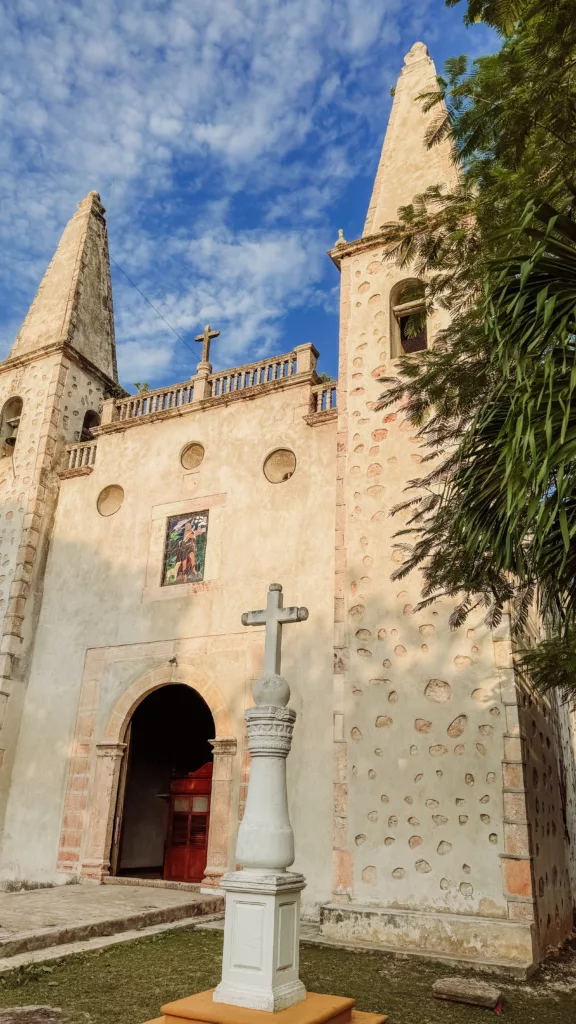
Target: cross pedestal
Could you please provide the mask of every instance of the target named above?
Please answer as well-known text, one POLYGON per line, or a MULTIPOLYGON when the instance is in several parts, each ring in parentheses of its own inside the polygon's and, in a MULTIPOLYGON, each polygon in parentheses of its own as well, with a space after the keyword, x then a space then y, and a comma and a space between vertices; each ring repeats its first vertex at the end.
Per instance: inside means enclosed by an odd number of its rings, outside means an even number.
POLYGON ((283 607, 281 585, 272 583, 269 588, 266 609, 243 613, 243 625, 266 625, 264 673, 253 686, 254 706, 245 711, 251 766, 245 813, 238 832, 236 861, 242 869, 225 874, 220 883, 226 894, 224 946, 221 982, 217 988, 164 1006, 164 1017, 151 1024, 182 1024, 183 1020, 199 1024, 325 1024, 383 1024, 387 1017, 355 1010, 353 999, 307 993, 299 977, 299 940, 300 894, 306 883, 303 875, 287 870, 294 862, 294 838, 288 814, 286 778, 286 761, 291 745, 296 712, 287 706, 290 695, 289 683, 279 674, 282 626, 309 618, 307 608, 283 607))
POLYGON ((300 892, 305 886, 305 878, 299 873, 245 869, 225 875, 221 883, 226 893, 226 911, 222 979, 213 996, 214 1002, 276 1012, 306 999, 305 987, 299 978, 299 942, 300 892))

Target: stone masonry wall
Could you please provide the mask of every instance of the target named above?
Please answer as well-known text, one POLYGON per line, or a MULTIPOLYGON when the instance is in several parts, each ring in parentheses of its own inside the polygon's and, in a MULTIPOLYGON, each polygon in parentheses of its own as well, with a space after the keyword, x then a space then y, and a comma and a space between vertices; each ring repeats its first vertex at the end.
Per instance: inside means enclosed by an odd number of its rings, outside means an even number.
POLYGON ((576 921, 576 714, 569 705, 555 699, 558 742, 560 757, 561 779, 565 802, 566 826, 569 839, 567 854, 567 863, 570 880, 573 915, 576 921))
POLYGON ((571 933, 573 916, 570 888, 570 879, 565 855, 567 842, 566 803, 557 750, 556 708, 548 701, 527 693, 521 693, 519 702, 520 722, 524 738, 527 818, 531 835, 533 876, 539 943, 542 952, 561 943, 571 933))
MULTIPOLYGON (((390 508, 405 498, 405 485, 417 473, 422 457, 414 430, 398 410, 374 411, 382 389, 377 379, 395 368, 390 359, 390 289, 407 276, 374 246, 342 258, 342 322, 338 443, 338 485, 336 537, 335 742, 334 826, 335 844, 334 899, 394 907, 508 918, 509 910, 501 863, 505 850, 502 785, 505 737, 517 731, 517 710, 503 704, 492 636, 477 617, 455 632, 448 627, 453 605, 445 599, 418 613, 413 612, 421 593, 417 573, 395 584, 390 577, 404 557, 394 546, 393 534, 404 525, 402 517, 390 518, 390 508)), ((443 325, 438 313, 428 324, 432 335, 443 325)))

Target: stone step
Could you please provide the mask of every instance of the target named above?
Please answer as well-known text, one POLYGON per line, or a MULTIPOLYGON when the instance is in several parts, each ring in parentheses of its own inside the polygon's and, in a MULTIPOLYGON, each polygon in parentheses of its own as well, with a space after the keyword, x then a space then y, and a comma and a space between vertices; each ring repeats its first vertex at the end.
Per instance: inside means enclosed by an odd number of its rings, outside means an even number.
POLYGON ((164 880, 165 879, 148 879, 139 877, 121 876, 105 876, 102 880, 102 884, 107 885, 136 886, 150 888, 156 888, 181 891, 200 892, 200 883, 164 880))
POLYGON ((105 906, 100 920, 82 921, 82 915, 66 924, 49 927, 32 928, 3 935, 0 928, 0 958, 6 958, 33 951, 91 939, 100 936, 107 936, 129 931, 137 931, 156 925, 220 913, 224 908, 224 900, 222 896, 202 896, 190 893, 190 898, 177 904, 166 906, 158 906, 107 916, 105 906))
POLYGON ((86 940, 73 942, 15 955, 11 957, 0 958, 0 977, 21 968, 54 961, 59 961, 69 956, 106 948, 110 946, 126 942, 130 942, 170 931, 190 929, 197 927, 198 917, 192 917, 138 929, 134 929, 105 936, 100 936, 86 940))

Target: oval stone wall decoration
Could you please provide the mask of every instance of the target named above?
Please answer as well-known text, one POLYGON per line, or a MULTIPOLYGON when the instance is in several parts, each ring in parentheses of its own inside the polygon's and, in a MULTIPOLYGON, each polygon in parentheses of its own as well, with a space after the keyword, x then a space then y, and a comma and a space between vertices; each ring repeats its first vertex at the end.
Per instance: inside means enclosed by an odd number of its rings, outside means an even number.
POLYGON ((191 442, 182 449, 180 456, 180 460, 183 467, 188 470, 194 470, 200 465, 204 458, 205 451, 203 445, 198 442, 191 442))
POLYGON ((124 489, 119 485, 109 485, 101 491, 97 499, 97 509, 99 514, 104 517, 110 516, 116 513, 122 505, 124 500, 124 489))
POLYGON ((265 476, 268 481, 274 484, 287 481, 294 474, 296 466, 296 458, 294 453, 290 449, 280 448, 270 453, 265 460, 263 467, 263 471, 265 476))

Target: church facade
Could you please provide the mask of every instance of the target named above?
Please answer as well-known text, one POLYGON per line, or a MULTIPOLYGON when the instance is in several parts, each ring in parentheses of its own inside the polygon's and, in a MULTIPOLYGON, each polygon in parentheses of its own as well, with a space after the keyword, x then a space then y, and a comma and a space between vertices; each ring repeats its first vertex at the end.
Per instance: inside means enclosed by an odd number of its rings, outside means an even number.
POLYGON ((98 883, 112 874, 194 882, 212 892, 231 867, 250 769, 243 715, 263 662, 264 628, 244 628, 241 613, 264 606, 269 583, 282 583, 286 604, 308 607, 309 619, 283 633, 283 668, 298 716, 288 768, 290 811, 296 839, 296 868, 308 878, 302 904, 326 937, 525 969, 571 933, 576 895, 576 785, 574 721, 566 708, 521 692, 515 674, 508 617, 492 632, 473 616, 458 630, 448 628, 453 603, 445 598, 416 613, 421 587, 416 573, 395 584, 390 577, 402 560, 393 536, 402 523, 388 515, 423 460, 417 437, 400 409, 376 410, 383 374, 393 374, 397 356, 432 346, 447 314, 433 311, 418 339, 408 338, 404 322, 419 304, 419 282, 387 256, 380 228, 426 186, 457 180, 448 142, 428 151, 423 141, 428 119, 416 97, 436 82, 434 66, 423 44, 416 44, 404 60, 363 235, 350 243, 341 238, 329 254, 341 275, 339 380, 320 382, 313 343, 298 343, 288 354, 214 373, 209 360, 209 328, 196 374, 184 383, 129 397, 118 388, 106 228, 100 197, 90 192, 70 221, 7 360, 0 364, 0 747, 0 883, 98 883))

